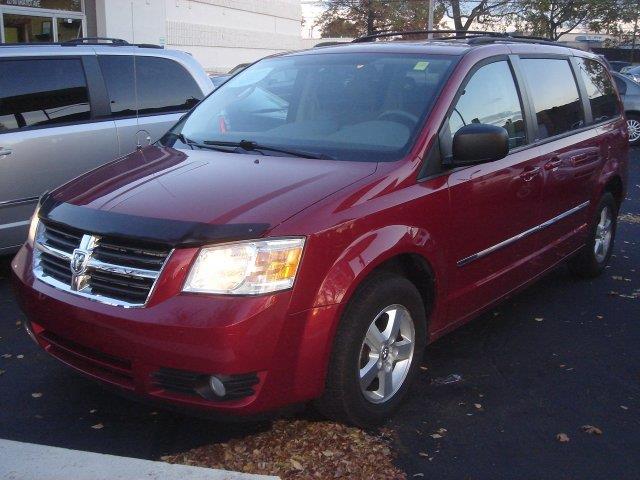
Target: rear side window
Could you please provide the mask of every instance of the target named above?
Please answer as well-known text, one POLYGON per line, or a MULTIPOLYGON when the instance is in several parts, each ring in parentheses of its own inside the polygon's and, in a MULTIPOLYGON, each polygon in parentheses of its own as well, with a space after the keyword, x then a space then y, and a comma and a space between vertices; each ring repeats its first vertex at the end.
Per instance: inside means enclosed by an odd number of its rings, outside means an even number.
POLYGON ((583 127, 585 123, 577 85, 568 61, 563 59, 523 59, 521 63, 531 94, 536 113, 538 128, 538 138, 542 139, 565 133, 583 127))
POLYGON ((137 56, 135 68, 136 72, 139 110, 139 115, 159 114, 184 111, 189 109, 202 99, 203 95, 193 78, 181 65, 170 59, 154 57, 137 56))
POLYGON ((0 132, 15 130, 23 128, 54 125, 88 120, 90 116, 90 109, 87 85, 81 60, 77 59, 42 59, 38 60, 0 60, 0 132))
POLYGON ((585 85, 592 112, 593 122, 595 123, 607 120, 619 116, 619 112, 617 96, 608 72, 603 65, 596 61, 582 58, 578 58, 579 69, 585 85))
POLYGON ((449 129, 452 138, 461 127, 471 123, 478 123, 489 124, 505 128, 508 132, 510 143, 510 148, 515 148, 526 144, 526 137, 521 104, 510 67, 506 61, 498 61, 479 68, 473 75, 465 87, 464 91, 458 100, 449 119, 449 129))
POLYGON ((135 116, 137 111, 135 94, 134 79, 134 56, 110 55, 100 55, 98 58, 100 66, 106 85, 109 96, 112 116, 119 117, 135 116))

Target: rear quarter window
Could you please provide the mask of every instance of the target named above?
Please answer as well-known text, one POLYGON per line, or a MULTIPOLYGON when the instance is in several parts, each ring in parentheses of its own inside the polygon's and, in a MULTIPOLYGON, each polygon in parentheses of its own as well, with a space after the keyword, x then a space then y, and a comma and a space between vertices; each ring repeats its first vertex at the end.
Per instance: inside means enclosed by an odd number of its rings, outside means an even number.
POLYGON ((176 62, 165 58, 141 56, 137 56, 135 66, 138 100, 139 115, 159 114, 184 111, 188 110, 200 101, 203 97, 201 90, 186 69, 176 62))
POLYGON ((614 118, 620 114, 616 92, 608 72, 602 64, 594 60, 582 58, 577 58, 579 69, 585 85, 592 112, 593 122, 596 123, 614 118))
POLYGON ((538 127, 538 139, 543 139, 575 130, 585 126, 585 120, 578 89, 569 61, 565 59, 537 59, 525 58, 521 62, 524 75, 526 79, 535 109, 538 127))

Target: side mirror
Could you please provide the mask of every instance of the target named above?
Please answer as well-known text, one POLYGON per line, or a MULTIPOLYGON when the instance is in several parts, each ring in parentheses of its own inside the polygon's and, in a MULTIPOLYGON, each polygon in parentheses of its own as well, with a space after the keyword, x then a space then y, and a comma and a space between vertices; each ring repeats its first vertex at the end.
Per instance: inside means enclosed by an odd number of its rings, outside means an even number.
POLYGON ((467 165, 488 162, 500 159, 506 157, 509 151, 509 139, 507 130, 502 127, 487 124, 471 123, 460 128, 454 136, 452 145, 453 165, 467 165))

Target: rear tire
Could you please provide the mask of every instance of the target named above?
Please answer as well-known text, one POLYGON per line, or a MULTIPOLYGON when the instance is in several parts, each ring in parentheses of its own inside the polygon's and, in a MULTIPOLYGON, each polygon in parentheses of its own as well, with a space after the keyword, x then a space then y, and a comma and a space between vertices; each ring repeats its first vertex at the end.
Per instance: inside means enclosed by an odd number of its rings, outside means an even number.
POLYGON ((314 402, 319 411, 328 418, 369 429, 381 424, 394 412, 405 396, 418 371, 426 343, 426 315, 421 295, 413 284, 404 277, 389 273, 380 273, 366 280, 358 289, 349 303, 338 326, 328 369, 324 394, 314 402))
POLYGON ((599 203, 594 217, 591 222, 590 231, 585 245, 576 256, 569 261, 569 267, 574 274, 581 277, 592 278, 600 275, 606 266, 612 254, 617 224, 617 219, 618 207, 611 193, 606 192, 602 197, 599 203))

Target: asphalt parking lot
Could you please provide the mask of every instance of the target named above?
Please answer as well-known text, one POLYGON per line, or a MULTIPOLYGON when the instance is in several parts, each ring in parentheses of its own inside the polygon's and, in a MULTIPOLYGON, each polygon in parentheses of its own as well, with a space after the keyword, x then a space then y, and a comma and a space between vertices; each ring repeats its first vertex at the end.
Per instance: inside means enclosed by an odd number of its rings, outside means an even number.
MULTIPOLYGON (((508 302, 432 345, 425 358, 422 374, 409 399, 389 424, 396 437, 397 464, 411 477, 421 474, 426 478, 453 479, 637 479, 640 475, 640 208, 640 150, 632 151, 629 196, 624 204, 611 266, 602 277, 591 281, 573 279, 563 267, 508 302), (442 385, 438 380, 453 374, 461 375, 461 381, 442 385), (602 434, 590 434, 581 429, 588 424, 597 427, 602 434), (563 432, 570 440, 560 443, 555 437, 563 432)), ((0 269, 0 438, 141 458, 154 459, 208 443, 224 441, 269 428, 269 424, 223 424, 161 411, 120 398, 57 363, 34 346, 19 323, 23 318, 10 292, 9 258, 3 258, 0 269)))

